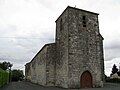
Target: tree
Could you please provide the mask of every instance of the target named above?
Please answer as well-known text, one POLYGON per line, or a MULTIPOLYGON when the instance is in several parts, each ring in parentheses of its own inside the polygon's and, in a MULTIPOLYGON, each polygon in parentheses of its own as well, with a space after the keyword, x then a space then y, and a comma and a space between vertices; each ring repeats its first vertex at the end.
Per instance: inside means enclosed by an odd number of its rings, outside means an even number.
POLYGON ((118 72, 118 69, 116 65, 114 63, 112 70, 112 74, 110 75, 112 75, 118 72))
POLYGON ((118 76, 120 76, 120 71, 117 72, 118 76))
MULTIPOLYGON (((117 73, 119 77, 120 75, 120 65, 119 68, 118 72, 117 73)), ((119 62, 119 64, 120 64, 120 63, 119 62)))
POLYGON ((3 61, 5 62, 0 63, 0 68, 2 68, 4 70, 10 69, 11 71, 11 67, 14 65, 9 62, 3 61))
POLYGON ((18 81, 21 80, 19 81, 23 80, 24 74, 23 76, 23 71, 22 70, 18 70, 14 69, 13 71, 12 69, 12 81, 18 81))

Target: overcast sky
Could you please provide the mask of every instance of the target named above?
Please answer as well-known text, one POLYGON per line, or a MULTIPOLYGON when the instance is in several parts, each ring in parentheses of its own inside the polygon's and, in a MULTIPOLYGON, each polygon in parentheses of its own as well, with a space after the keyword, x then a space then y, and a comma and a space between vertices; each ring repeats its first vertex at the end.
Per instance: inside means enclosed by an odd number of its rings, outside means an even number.
POLYGON ((100 32, 104 38, 104 48, 105 68, 105 74, 110 75, 113 64, 115 64, 119 67, 120 59, 120 37, 119 39, 120 33, 120 0, 0 0, 0 61, 8 61, 14 64, 13 69, 20 69, 24 70, 24 67, 25 63, 29 62, 42 47, 45 43, 55 42, 55 21, 58 17, 68 5, 74 7, 76 6, 78 8, 94 12, 99 13, 99 20, 100 32))

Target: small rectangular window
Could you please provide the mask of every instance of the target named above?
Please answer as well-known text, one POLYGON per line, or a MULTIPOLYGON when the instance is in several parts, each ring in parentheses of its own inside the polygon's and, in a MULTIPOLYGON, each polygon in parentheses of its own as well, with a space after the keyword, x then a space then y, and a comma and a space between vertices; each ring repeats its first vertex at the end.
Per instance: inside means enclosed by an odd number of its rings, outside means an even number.
POLYGON ((62 30, 62 18, 60 21, 60 30, 62 30))
POLYGON ((83 21, 83 25, 86 24, 86 21, 83 21))
POLYGON ((83 20, 86 20, 86 18, 87 17, 83 16, 83 20))
POLYGON ((86 16, 83 16, 82 19, 83 27, 86 27, 86 16))
POLYGON ((86 27, 86 25, 83 25, 83 27, 86 27))

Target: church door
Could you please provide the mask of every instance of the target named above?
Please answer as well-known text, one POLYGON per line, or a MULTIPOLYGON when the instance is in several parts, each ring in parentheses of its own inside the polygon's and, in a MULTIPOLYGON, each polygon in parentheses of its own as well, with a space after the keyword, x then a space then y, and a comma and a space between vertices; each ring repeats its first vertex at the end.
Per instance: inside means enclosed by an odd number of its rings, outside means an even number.
POLYGON ((83 88, 91 88, 92 86, 92 76, 90 72, 88 71, 84 71, 86 72, 83 72, 82 76, 81 74, 80 87, 83 88))

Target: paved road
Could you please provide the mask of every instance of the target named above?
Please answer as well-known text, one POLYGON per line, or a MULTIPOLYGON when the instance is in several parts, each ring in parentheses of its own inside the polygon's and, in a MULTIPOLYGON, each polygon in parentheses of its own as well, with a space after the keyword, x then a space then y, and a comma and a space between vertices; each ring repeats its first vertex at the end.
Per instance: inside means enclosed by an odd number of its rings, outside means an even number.
POLYGON ((103 88, 97 88, 83 89, 65 89, 54 87, 45 87, 38 85, 27 82, 14 82, 10 83, 11 84, 4 86, 6 87, 0 88, 0 90, 120 90, 120 84, 111 84, 109 83, 105 84, 103 88))

